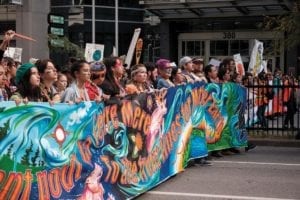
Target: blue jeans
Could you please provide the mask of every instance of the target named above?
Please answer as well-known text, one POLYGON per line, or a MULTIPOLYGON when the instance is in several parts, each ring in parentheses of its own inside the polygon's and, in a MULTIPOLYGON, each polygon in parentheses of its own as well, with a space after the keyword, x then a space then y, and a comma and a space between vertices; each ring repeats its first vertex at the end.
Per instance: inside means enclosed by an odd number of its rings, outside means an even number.
POLYGON ((265 103, 264 105, 258 106, 257 113, 258 121, 261 125, 261 126, 266 128, 267 126, 267 122, 264 114, 265 114, 266 107, 265 103))

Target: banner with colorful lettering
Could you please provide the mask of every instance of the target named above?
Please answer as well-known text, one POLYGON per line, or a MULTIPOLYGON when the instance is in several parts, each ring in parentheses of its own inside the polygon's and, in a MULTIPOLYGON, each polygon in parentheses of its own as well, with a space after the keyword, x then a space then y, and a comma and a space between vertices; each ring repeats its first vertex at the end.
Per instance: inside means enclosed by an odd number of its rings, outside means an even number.
POLYGON ((147 94, 126 97, 120 105, 104 106, 104 103, 84 102, 77 105, 59 104, 52 106, 46 103, 35 103, 31 102, 27 105, 15 106, 14 102, 0 102, 0 199, 126 199, 130 199, 152 188, 177 173, 183 171, 190 159, 206 156, 209 150, 246 146, 247 136, 245 129, 244 116, 246 97, 246 90, 241 86, 229 83, 221 85, 213 84, 195 83, 176 87, 147 94))

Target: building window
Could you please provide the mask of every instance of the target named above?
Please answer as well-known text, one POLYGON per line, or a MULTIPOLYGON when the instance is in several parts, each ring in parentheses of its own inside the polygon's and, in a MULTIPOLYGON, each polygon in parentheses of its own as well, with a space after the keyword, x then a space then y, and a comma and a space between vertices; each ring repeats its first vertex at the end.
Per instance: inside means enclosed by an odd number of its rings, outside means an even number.
POLYGON ((204 47, 204 41, 182 41, 182 55, 187 56, 204 56, 204 52, 205 48, 204 47))
POLYGON ((210 56, 227 56, 229 55, 229 51, 228 44, 229 41, 225 40, 211 40, 210 43, 210 56))
POLYGON ((276 56, 280 54, 279 51, 279 45, 278 41, 276 44, 275 40, 261 40, 259 41, 263 42, 264 48, 264 55, 271 56, 276 56))
POLYGON ((249 52, 249 41, 247 40, 231 40, 230 43, 230 50, 229 55, 232 55, 240 53, 243 56, 248 56, 249 52))

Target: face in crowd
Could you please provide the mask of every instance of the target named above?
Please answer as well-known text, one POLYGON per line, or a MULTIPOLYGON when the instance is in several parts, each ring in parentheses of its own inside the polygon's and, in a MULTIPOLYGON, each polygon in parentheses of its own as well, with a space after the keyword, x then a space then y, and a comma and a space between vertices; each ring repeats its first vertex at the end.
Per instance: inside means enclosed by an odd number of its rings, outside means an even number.
POLYGON ((174 84, 178 85, 184 83, 185 83, 185 77, 183 76, 181 68, 175 68, 174 70, 173 68, 172 75, 172 80, 174 84))
POLYGON ((184 66, 184 70, 188 71, 189 72, 193 72, 194 70, 193 64, 191 59, 190 61, 187 62, 184 66))
POLYGON ((123 76, 125 71, 124 68, 122 61, 120 59, 116 59, 114 66, 112 66, 112 70, 116 78, 117 77, 121 77, 123 76))
POLYGON ((199 72, 203 72, 203 62, 200 60, 197 60, 193 61, 193 68, 195 73, 199 72))
POLYGON ((161 59, 156 62, 156 67, 157 65, 159 75, 164 79, 169 79, 171 76, 172 71, 172 67, 170 61, 166 59, 161 59))
POLYGON ((57 81, 57 70, 52 62, 48 61, 45 69, 44 73, 41 74, 41 78, 44 80, 55 81, 57 81))
POLYGON ((66 88, 68 84, 68 82, 67 78, 65 74, 60 73, 59 75, 58 73, 58 79, 57 77, 56 85, 58 89, 58 91, 64 91, 66 88))
POLYGON ((73 75, 77 81, 78 82, 85 83, 85 82, 90 80, 91 73, 90 72, 90 67, 88 63, 84 61, 80 61, 75 63, 74 63, 71 68, 71 71, 73 75))
POLYGON ((38 69, 36 67, 32 67, 30 70, 30 75, 29 82, 32 87, 33 88, 38 87, 40 84, 40 77, 38 69))
POLYGON ((218 71, 216 66, 212 66, 210 71, 208 73, 208 77, 212 79, 217 79, 218 75, 218 71))
POLYGON ((235 61, 233 60, 232 59, 229 63, 229 70, 231 71, 235 71, 236 66, 235 65, 235 61))
POLYGON ((147 80, 147 71, 145 66, 141 64, 133 68, 132 73, 132 77, 133 81, 137 82, 138 83, 145 83, 147 80))
POLYGON ((106 67, 103 63, 99 62, 95 62, 97 63, 93 63, 90 65, 91 69, 91 80, 97 85, 101 85, 105 79, 106 71, 106 67))
POLYGON ((4 88, 6 79, 5 71, 3 66, 1 64, 0 67, 0 88, 4 88))
POLYGON ((153 81, 156 81, 158 76, 158 71, 156 67, 154 70, 149 72, 148 70, 148 78, 153 81))

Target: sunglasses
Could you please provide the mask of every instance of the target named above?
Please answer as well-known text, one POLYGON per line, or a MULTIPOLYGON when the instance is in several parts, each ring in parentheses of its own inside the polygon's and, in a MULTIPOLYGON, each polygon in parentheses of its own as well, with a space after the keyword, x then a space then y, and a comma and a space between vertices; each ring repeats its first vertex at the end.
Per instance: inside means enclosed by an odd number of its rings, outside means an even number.
POLYGON ((91 80, 95 80, 99 78, 104 78, 105 76, 104 72, 103 74, 96 74, 92 73, 91 76, 91 80))
POLYGON ((171 73, 172 72, 172 68, 163 68, 162 70, 166 72, 171 73))

